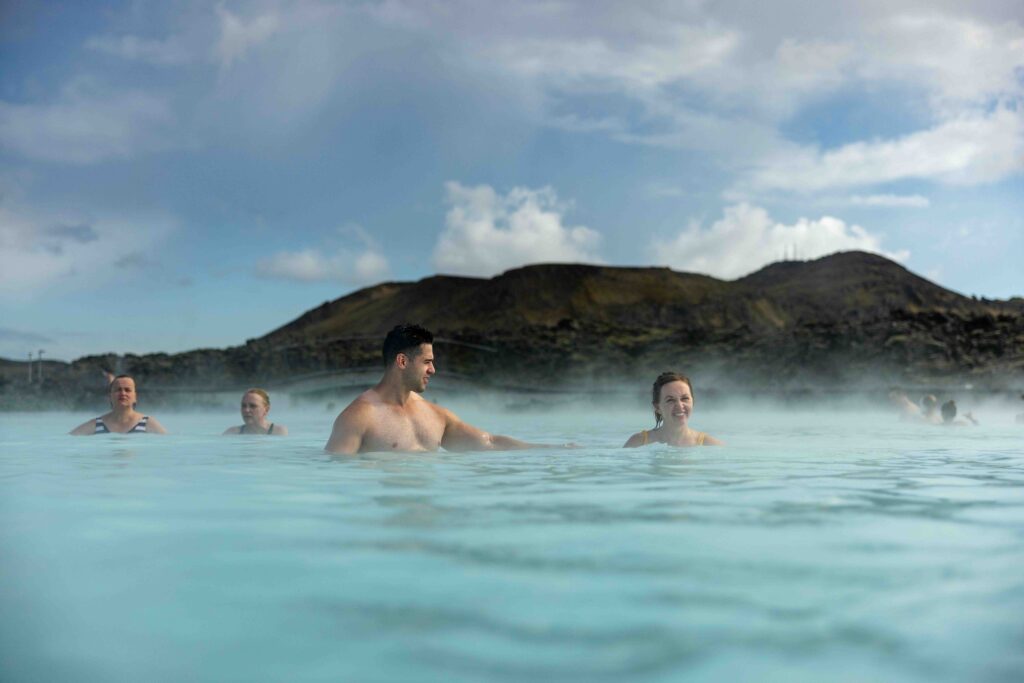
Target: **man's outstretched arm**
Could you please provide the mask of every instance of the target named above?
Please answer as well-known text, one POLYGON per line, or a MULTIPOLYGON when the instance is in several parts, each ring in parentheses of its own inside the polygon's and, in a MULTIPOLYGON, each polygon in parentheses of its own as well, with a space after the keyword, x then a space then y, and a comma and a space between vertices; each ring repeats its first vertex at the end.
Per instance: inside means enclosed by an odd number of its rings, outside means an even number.
POLYGON ((535 448, 557 448, 567 446, 566 444, 558 445, 530 443, 507 436, 487 433, 462 421, 451 411, 442 409, 445 414, 446 422, 445 431, 440 445, 448 451, 464 451, 493 450, 497 451, 530 449, 535 448))
POLYGON ((358 453, 362 445, 363 437, 367 429, 368 420, 364 411, 360 409, 359 402, 355 401, 339 414, 334 423, 331 436, 325 446, 325 451, 334 454, 350 455, 358 453))

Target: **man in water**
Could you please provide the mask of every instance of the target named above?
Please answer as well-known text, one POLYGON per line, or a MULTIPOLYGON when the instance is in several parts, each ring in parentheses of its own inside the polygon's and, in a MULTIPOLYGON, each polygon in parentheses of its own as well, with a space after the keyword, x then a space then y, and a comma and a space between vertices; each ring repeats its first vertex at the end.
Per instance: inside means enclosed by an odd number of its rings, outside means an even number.
POLYGON ((957 411, 957 407, 954 400, 949 400, 941 406, 942 424, 948 426, 958 426, 977 425, 978 422, 969 411, 964 416, 967 420, 960 420, 956 419, 957 411))
POLYGON ((392 451, 435 451, 442 447, 450 451, 493 450, 510 450, 534 448, 552 448, 557 446, 527 443, 510 437, 487 433, 463 422, 452 412, 426 400, 421 396, 434 372, 433 334, 418 325, 398 325, 389 332, 383 343, 384 376, 376 386, 364 392, 343 410, 336 419, 325 450, 335 454, 392 451))

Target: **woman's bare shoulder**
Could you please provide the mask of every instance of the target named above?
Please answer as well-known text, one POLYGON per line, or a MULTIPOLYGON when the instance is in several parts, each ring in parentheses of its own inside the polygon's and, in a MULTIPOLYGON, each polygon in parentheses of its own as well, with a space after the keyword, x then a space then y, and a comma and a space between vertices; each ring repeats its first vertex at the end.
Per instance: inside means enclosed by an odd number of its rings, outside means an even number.
POLYGON ((647 436, 646 430, 632 434, 622 448, 635 448, 646 444, 647 442, 646 436, 647 436))
POLYGON ((83 423, 69 432, 70 435, 90 435, 95 433, 96 417, 83 423))

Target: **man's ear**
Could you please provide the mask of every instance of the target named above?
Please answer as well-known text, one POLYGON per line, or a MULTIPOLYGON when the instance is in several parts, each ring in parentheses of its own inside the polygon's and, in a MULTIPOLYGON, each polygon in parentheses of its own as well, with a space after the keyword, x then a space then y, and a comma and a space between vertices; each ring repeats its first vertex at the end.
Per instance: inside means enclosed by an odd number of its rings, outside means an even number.
POLYGON ((401 369, 405 369, 409 361, 409 357, 405 354, 400 352, 396 356, 396 362, 397 366, 401 369))

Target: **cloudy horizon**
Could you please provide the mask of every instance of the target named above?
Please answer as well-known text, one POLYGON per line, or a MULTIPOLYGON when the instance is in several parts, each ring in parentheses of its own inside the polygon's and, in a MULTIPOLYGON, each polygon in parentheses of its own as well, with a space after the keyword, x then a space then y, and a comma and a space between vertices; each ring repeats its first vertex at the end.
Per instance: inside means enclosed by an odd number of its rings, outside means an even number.
POLYGON ((29 345, 46 342, 47 356, 68 359, 95 352, 141 353, 234 345, 263 334, 321 303, 382 280, 414 280, 438 273, 486 277, 529 263, 559 261, 661 266, 734 280, 792 252, 809 259, 852 248, 879 253, 955 292, 992 298, 1024 296, 1019 264, 1024 252, 1024 14, 1016 2, 775 3, 770 9, 739 2, 535 2, 266 0, 222 3, 12 2, 0 6, 0 49, 6 67, 0 77, 0 356, 22 359, 29 345))

